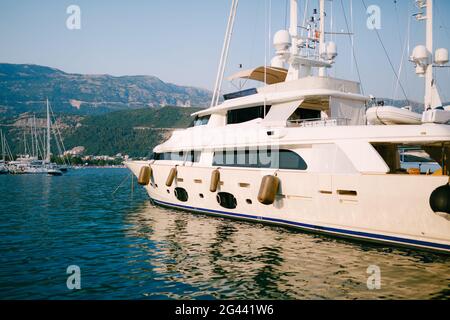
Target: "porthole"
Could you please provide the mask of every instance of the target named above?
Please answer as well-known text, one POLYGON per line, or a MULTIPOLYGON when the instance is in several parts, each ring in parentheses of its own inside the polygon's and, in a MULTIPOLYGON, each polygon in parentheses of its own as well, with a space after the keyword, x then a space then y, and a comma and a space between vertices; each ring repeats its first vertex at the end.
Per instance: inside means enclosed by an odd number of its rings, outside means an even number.
POLYGON ((170 194, 170 190, 168 189, 167 188, 167 193, 170 194))
POLYGON ((183 188, 177 187, 176 189, 175 187, 174 194, 175 196, 179 201, 186 202, 188 201, 188 195, 187 191, 183 188))
POLYGON ((248 204, 252 204, 252 200, 250 199, 246 199, 246 203, 248 204))
POLYGON ((204 197, 205 196, 201 193, 200 192, 199 197, 203 199, 204 197))
POLYGON ((237 206, 237 201, 235 197, 231 194, 226 192, 219 192, 216 197, 217 201, 219 204, 221 206, 228 209, 235 209, 237 206))

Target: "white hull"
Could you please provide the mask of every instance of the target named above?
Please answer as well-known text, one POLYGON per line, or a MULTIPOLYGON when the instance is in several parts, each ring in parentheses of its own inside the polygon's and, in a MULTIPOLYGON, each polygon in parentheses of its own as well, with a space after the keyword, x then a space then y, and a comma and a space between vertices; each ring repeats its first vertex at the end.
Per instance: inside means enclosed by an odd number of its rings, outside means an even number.
MULTIPOLYGON (((257 197, 261 178, 267 174, 272 174, 274 170, 259 170, 232 168, 220 168, 223 183, 219 191, 232 193, 237 199, 237 209, 227 209, 220 206, 216 200, 216 193, 209 192, 209 184, 212 167, 201 167, 179 166, 177 178, 171 187, 166 187, 164 183, 173 165, 152 165, 154 182, 145 187, 153 202, 159 205, 208 214, 288 226, 311 231, 358 239, 446 252, 450 252, 450 224, 448 216, 436 214, 430 209, 428 199, 433 190, 449 181, 446 176, 427 177, 407 175, 390 175, 386 176, 361 174, 337 175, 317 174, 284 170, 278 171, 278 176, 282 182, 282 191, 273 205, 266 206, 258 202, 257 197), (189 197, 186 202, 179 201, 174 194, 174 187, 182 187, 188 190, 189 197)), ((141 167, 149 162, 130 162, 126 164, 137 176, 141 167)))
POLYGON ((20 164, 16 164, 10 165, 9 170, 12 174, 39 174, 58 175, 62 175, 62 171, 60 170, 55 166, 51 165, 33 165, 25 163, 18 163, 20 164))

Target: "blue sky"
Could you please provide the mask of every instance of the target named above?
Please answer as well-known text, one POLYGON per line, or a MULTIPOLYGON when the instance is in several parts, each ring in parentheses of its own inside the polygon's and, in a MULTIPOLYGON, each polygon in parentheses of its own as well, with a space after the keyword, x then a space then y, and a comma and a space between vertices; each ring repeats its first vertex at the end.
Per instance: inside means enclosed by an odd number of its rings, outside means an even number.
MULTIPOLYGON (((214 82, 231 0, 121 0, 40 0, 0 0, 0 62, 41 64, 61 69, 66 72, 79 73, 125 75, 154 75, 168 82, 212 89, 214 82), (70 30, 66 28, 67 8, 71 3, 81 7, 81 30, 70 30)), ((264 64, 265 58, 270 61, 273 51, 269 51, 268 26, 269 16, 267 8, 271 3, 272 9, 270 15, 272 34, 285 26, 286 0, 240 0, 227 71, 227 76, 237 70, 240 63, 246 68, 264 64)), ((366 28, 367 16, 361 0, 352 0, 355 49, 365 93, 403 99, 401 90, 394 91, 395 84, 393 73, 375 33, 366 28)), ((403 48, 407 35, 409 16, 417 12, 413 0, 364 0, 367 5, 375 4, 381 7, 381 27, 380 34, 396 69, 400 66, 403 48)), ((435 47, 450 47, 450 6, 450 0, 435 0, 435 47)), ((342 78, 357 80, 358 78, 352 59, 348 36, 336 36, 339 53, 332 75, 342 78)), ((423 101, 423 80, 415 77, 413 65, 405 59, 401 78, 409 99, 423 101)), ((333 16, 333 31, 347 31, 342 8, 342 3, 350 23, 350 0, 334 0, 327 3, 327 13, 329 17, 333 16)), ((437 70, 437 77, 443 100, 450 101, 450 68, 437 70)), ((411 20, 410 51, 415 45, 424 43, 424 24, 411 20)), ((300 14, 303 15, 304 0, 299 0, 300 14)), ((310 0, 310 8, 318 6, 318 0, 310 0)), ((227 83, 225 90, 233 90, 227 83)), ((328 20, 327 31, 332 27, 328 20)))

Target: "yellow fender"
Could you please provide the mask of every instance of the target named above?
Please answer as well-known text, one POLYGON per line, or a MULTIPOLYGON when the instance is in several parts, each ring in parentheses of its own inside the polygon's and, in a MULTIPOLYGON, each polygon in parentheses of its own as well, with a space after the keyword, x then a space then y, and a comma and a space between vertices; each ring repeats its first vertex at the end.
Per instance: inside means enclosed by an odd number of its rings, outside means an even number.
POLYGON ((263 204, 266 205, 270 205, 274 203, 276 195, 278 191, 280 183, 280 179, 277 177, 273 175, 268 175, 263 177, 260 187, 258 197, 258 201, 263 204))
POLYGON ((174 182, 176 175, 177 177, 177 167, 175 167, 171 169, 167 178, 166 182, 166 186, 169 187, 173 184, 173 180, 174 182))
POLYGON ((138 184, 144 186, 148 185, 150 181, 152 174, 152 168, 149 166, 145 166, 141 167, 138 179, 138 184))
POLYGON ((210 192, 216 192, 218 188, 220 180, 220 173, 218 169, 216 169, 212 171, 211 175, 210 188, 210 192))

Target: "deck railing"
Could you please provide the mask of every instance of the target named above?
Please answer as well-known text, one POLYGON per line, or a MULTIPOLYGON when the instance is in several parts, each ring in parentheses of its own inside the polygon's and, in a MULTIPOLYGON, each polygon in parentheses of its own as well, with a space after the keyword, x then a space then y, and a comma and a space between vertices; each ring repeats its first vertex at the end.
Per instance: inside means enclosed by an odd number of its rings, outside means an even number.
POLYGON ((310 119, 292 120, 288 120, 287 123, 288 127, 322 127, 341 126, 345 126, 349 125, 349 123, 350 119, 344 118, 336 118, 322 119, 318 118, 316 119, 310 119))

